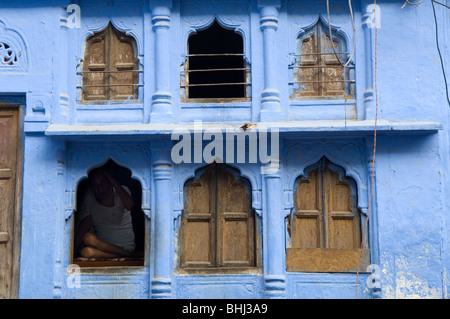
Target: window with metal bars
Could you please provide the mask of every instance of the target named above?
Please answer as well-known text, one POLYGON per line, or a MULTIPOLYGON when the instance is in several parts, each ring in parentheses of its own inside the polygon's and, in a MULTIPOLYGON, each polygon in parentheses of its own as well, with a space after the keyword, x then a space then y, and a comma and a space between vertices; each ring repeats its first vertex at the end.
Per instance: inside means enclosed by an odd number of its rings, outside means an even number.
POLYGON ((317 98, 354 98, 355 90, 354 67, 351 63, 347 63, 349 53, 344 39, 332 31, 331 37, 328 29, 320 20, 316 25, 297 38, 296 51, 294 55, 294 63, 289 66, 292 71, 293 79, 290 83, 291 89, 291 99, 295 100, 317 98))
POLYGON ((250 72, 244 59, 243 48, 243 38, 232 30, 228 30, 222 27, 215 21, 209 28, 199 31, 188 38, 188 51, 187 60, 182 71, 181 78, 182 99, 186 101, 192 101, 196 99, 220 99, 246 101, 250 99, 250 72))
POLYGON ((142 71, 140 70, 136 51, 136 44, 134 39, 117 30, 110 23, 107 28, 87 39, 82 70, 80 73, 82 76, 82 86, 80 87, 83 101, 126 100, 137 100, 139 95, 139 75, 142 71))

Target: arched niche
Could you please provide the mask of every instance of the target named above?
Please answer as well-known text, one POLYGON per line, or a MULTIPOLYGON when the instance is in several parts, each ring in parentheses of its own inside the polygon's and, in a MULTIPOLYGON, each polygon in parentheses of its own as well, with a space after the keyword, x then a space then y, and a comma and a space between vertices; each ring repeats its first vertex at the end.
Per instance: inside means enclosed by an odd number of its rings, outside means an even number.
MULTIPOLYGON (((135 236, 135 242, 136 246, 135 251, 144 253, 145 249, 145 215, 142 206, 142 186, 139 180, 133 178, 131 170, 118 164, 113 159, 108 159, 105 163, 99 166, 92 167, 86 170, 86 176, 79 180, 76 190, 75 198, 76 202, 75 209, 73 213, 74 223, 73 231, 74 237, 77 232, 80 221, 78 218, 78 211, 80 208, 83 197, 89 189, 89 178, 90 172, 97 168, 105 169, 108 172, 117 180, 119 184, 125 186, 130 190, 132 198, 136 206, 130 211, 132 219, 135 236)), ((78 252, 73 251, 73 257, 75 258, 79 257, 78 252)))

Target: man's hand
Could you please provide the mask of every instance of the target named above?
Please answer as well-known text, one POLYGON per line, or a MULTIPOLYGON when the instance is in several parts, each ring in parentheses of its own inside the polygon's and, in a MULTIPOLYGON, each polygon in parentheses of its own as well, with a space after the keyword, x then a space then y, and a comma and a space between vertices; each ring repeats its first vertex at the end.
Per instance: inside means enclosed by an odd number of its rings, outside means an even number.
POLYGON ((134 207, 134 202, 131 197, 122 187, 117 181, 108 171, 104 170, 103 171, 103 172, 106 178, 114 188, 119 196, 124 206, 127 210, 132 210, 134 207))
POLYGON ((111 184, 112 186, 116 187, 118 184, 117 180, 106 170, 103 170, 103 173, 104 175, 111 184))

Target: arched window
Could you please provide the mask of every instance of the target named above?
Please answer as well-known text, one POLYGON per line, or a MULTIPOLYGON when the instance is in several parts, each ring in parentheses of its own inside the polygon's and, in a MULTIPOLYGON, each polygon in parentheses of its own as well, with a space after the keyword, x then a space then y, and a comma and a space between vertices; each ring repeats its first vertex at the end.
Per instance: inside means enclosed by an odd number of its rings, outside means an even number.
POLYGON ((347 50, 346 41, 340 36, 332 31, 332 37, 330 37, 329 30, 320 20, 315 25, 297 38, 296 48, 295 61, 290 67, 293 72, 291 99, 320 98, 351 98, 355 93, 354 67, 351 63, 345 65, 350 54, 347 50))
POLYGON ((142 187, 139 181, 132 179, 130 170, 117 164, 110 159, 104 165, 89 172, 88 178, 81 181, 77 188, 77 200, 74 223, 72 263, 84 267, 129 266, 143 266, 145 249, 145 216, 141 207, 142 197, 142 187), (93 173, 100 170, 105 178, 104 172, 108 173, 115 182, 110 181, 106 183, 113 187, 114 199, 114 206, 103 206, 97 197, 93 173), (108 249, 104 250, 97 242, 86 242, 84 235, 86 231, 95 235, 98 239, 128 250, 133 254, 113 256, 117 253, 108 249), (128 194, 134 204, 128 209, 118 188, 120 188, 128 194), (87 256, 83 249, 88 246, 103 251, 97 256, 87 256))
POLYGON ((213 164, 198 172, 199 176, 189 180, 185 183, 184 190, 185 204, 181 222, 180 251, 180 267, 186 269, 217 269, 246 268, 256 266, 256 246, 255 215, 251 205, 251 190, 250 183, 245 179, 239 176, 239 173, 223 164, 213 164))
POLYGON ((249 97, 249 71, 246 66, 246 63, 243 57, 243 40, 241 36, 232 30, 223 29, 216 21, 209 28, 199 31, 188 38, 188 52, 187 61, 184 67, 184 74, 182 77, 182 92, 185 100, 200 99, 243 99, 247 100, 249 97))
MULTIPOLYGON (((330 162, 326 158, 322 158, 319 162, 306 170, 306 175, 297 179, 294 194, 294 212, 289 216, 288 227, 290 238, 290 248, 287 255, 287 269, 294 271, 335 272, 352 272, 357 270, 361 245, 361 217, 357 205, 356 184, 353 179, 344 176, 343 170, 330 162)), ((368 250, 363 249, 360 267, 365 271, 368 264, 369 255, 368 250)))
POLYGON ((117 30, 110 23, 105 30, 95 34, 87 39, 83 63, 82 78, 82 97, 84 101, 121 100, 134 100, 138 99, 139 87, 139 65, 136 52, 136 44, 134 39, 117 30))

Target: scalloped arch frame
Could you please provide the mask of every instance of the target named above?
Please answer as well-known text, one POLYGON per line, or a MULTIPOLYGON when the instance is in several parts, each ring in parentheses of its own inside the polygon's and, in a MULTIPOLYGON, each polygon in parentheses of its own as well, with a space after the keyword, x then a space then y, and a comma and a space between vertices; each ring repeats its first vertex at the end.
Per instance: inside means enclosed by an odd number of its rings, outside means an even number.
POLYGON ((249 49, 250 47, 250 21, 249 17, 250 13, 249 8, 249 3, 235 2, 237 3, 216 3, 212 2, 208 3, 203 3, 187 2, 182 3, 182 12, 181 16, 184 23, 182 25, 182 41, 185 45, 182 48, 182 60, 181 64, 184 64, 187 54, 187 45, 189 37, 194 34, 211 26, 216 19, 220 26, 226 29, 233 30, 243 38, 243 49, 244 59, 249 65, 251 61, 249 49), (199 12, 203 12, 200 16, 199 12))
MULTIPOLYGON (((294 27, 291 32, 289 44, 289 51, 293 54, 295 54, 296 48, 296 40, 318 23, 322 23, 325 27, 325 30, 328 35, 329 26, 327 14, 318 10, 317 7, 311 7, 307 4, 291 3, 288 8, 289 8, 290 21, 294 27), (303 9, 307 12, 300 17, 298 14, 303 9)), ((330 7, 330 15, 331 29, 333 33, 342 39, 347 50, 352 46, 354 36, 351 28, 351 24, 347 21, 343 22, 341 18, 333 16, 334 10, 330 7)), ((355 65, 355 55, 353 55, 350 62, 355 65)), ((359 8, 355 5, 352 6, 354 11, 359 8)), ((354 18, 355 20, 355 13, 354 18)))
MULTIPOLYGON (((301 163, 301 165, 294 165, 286 167, 285 176, 284 189, 291 194, 293 193, 296 181, 301 176, 307 175, 307 169, 325 157, 336 166, 341 168, 340 176, 350 177, 356 184, 356 189, 358 201, 357 207, 362 210, 368 206, 368 200, 369 196, 368 192, 367 175, 367 167, 365 164, 365 155, 362 147, 354 143, 340 144, 319 144, 303 146, 295 143, 286 147, 287 161, 293 163, 301 163), (301 161, 294 158, 301 153, 301 161), (355 152, 350 155, 348 153, 351 151, 355 152)), ((293 206, 292 199, 289 204, 293 206)))
MULTIPOLYGON (((65 206, 67 211, 71 211, 76 208, 75 198, 79 183, 87 178, 90 171, 95 168, 100 167, 112 160, 117 164, 127 169, 131 172, 131 178, 138 181, 141 185, 142 191, 142 208, 144 212, 150 209, 150 191, 151 187, 150 172, 150 167, 144 164, 150 162, 150 157, 147 146, 141 145, 120 145, 110 143, 101 145, 95 144, 90 145, 82 144, 72 146, 68 151, 68 162, 66 185, 66 192, 70 194, 66 198, 65 206)), ((66 219, 70 217, 66 215, 66 219)))
MULTIPOLYGON (((226 163, 226 165, 239 172, 240 177, 244 178, 248 180, 250 184, 252 193, 252 207, 255 211, 258 216, 261 217, 261 180, 256 178, 256 176, 260 176, 259 173, 260 167, 258 164, 246 165, 242 165, 230 163, 226 163)), ((177 177, 175 185, 177 191, 182 197, 185 183, 189 180, 193 178, 197 177, 197 173, 208 166, 210 164, 204 163, 197 163, 199 164, 179 165, 177 167, 177 177)), ((181 197, 179 205, 182 206, 178 208, 179 210, 183 209, 183 202, 181 197)))

